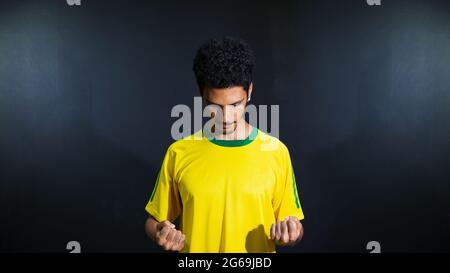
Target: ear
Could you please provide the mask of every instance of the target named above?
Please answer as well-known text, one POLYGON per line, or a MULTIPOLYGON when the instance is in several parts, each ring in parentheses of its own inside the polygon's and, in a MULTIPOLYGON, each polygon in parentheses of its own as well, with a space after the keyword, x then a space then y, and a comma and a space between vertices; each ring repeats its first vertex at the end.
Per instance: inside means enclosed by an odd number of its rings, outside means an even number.
POLYGON ((248 95, 247 101, 250 101, 252 92, 253 90, 253 83, 251 82, 248 89, 248 92, 247 97, 248 95))

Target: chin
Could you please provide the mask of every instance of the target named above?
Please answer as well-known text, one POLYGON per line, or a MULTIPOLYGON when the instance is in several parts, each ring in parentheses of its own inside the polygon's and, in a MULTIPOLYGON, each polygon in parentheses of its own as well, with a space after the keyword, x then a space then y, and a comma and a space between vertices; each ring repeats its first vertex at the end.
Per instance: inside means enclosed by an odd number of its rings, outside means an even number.
POLYGON ((235 132, 235 128, 233 127, 229 127, 231 128, 223 128, 223 133, 224 135, 228 135, 233 133, 235 132))

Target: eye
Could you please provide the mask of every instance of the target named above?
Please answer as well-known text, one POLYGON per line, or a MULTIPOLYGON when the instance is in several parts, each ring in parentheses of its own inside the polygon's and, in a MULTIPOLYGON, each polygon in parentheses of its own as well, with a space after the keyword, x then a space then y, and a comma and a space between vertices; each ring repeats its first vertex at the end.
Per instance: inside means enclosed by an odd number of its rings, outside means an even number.
POLYGON ((208 102, 205 106, 209 106, 213 109, 221 107, 220 105, 208 102))

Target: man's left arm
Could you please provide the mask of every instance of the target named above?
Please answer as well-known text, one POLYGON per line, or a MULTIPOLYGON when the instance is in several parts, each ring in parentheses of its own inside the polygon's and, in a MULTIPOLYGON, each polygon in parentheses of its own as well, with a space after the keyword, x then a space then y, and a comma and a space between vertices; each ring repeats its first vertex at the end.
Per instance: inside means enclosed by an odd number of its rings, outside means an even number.
POLYGON ((278 173, 276 190, 274 195, 273 204, 274 209, 275 223, 272 224, 270 232, 272 240, 278 245, 283 246, 288 246, 297 244, 302 238, 304 232, 302 223, 299 221, 304 219, 303 211, 300 202, 297 189, 297 185, 289 151, 285 145, 282 145, 281 154, 282 162, 280 170, 278 173))

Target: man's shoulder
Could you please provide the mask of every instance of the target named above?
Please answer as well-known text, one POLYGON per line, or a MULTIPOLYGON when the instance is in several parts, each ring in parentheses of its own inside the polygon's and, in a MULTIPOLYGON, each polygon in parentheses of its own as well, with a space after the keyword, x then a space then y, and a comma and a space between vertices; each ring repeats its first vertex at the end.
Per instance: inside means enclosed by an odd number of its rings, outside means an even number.
POLYGON ((186 150, 196 146, 197 147, 201 147, 197 145, 201 145, 204 140, 202 136, 202 132, 201 131, 197 131, 197 132, 183 138, 176 140, 169 146, 168 151, 178 153, 186 151, 186 150))
POLYGON ((288 149, 284 142, 275 136, 273 136, 259 129, 258 130, 258 143, 261 150, 261 151, 274 152, 279 152, 283 153, 288 152, 288 149))

